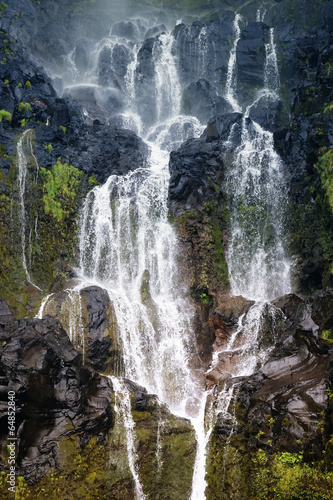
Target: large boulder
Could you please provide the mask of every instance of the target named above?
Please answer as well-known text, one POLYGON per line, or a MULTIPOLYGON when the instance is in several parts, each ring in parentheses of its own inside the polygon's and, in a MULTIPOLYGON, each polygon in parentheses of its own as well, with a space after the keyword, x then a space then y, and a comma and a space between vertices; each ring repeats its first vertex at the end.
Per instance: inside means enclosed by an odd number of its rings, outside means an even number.
MULTIPOLYGON (((109 379, 83 367, 81 355, 73 348, 67 335, 58 321, 49 316, 42 320, 36 319, 16 321, 8 315, 8 311, 1 300, 1 309, 5 311, 6 321, 0 323, 0 359, 2 388, 1 397, 1 415, 2 429, 7 430, 7 390, 14 391, 16 400, 17 444, 18 451, 17 468, 18 474, 24 476, 28 482, 34 483, 59 464, 58 443, 62 436, 78 435, 81 445, 87 445, 91 438, 96 438, 99 442, 104 443, 114 420, 111 404, 112 386, 109 379)), ((6 442, 7 432, 1 433, 1 440, 6 442)))

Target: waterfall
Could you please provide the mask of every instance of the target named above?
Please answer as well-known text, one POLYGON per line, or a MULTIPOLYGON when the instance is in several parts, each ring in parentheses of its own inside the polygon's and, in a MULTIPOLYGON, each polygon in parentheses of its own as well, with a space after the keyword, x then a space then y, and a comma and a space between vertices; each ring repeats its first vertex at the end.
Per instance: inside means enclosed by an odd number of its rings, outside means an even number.
POLYGON ((27 254, 26 241, 26 214, 25 203, 26 189, 28 170, 28 162, 29 156, 32 156, 34 160, 34 165, 36 169, 36 180, 38 175, 38 162, 33 152, 32 139, 32 129, 29 129, 23 132, 18 141, 17 146, 17 157, 19 198, 18 215, 18 219, 20 231, 21 249, 22 264, 24 269, 27 281, 36 288, 40 290, 38 286, 34 284, 30 275, 28 268, 26 254, 27 254))
POLYGON ((226 85, 225 93, 225 97, 232 107, 235 112, 241 112, 241 107, 238 103, 235 97, 237 76, 236 73, 236 55, 237 45, 240 38, 241 32, 239 25, 243 18, 238 14, 236 14, 233 25, 234 39, 229 58, 228 65, 226 85))
MULTIPOLYGON (((224 369, 228 368, 227 377, 236 378, 236 383, 227 390, 225 386, 216 397, 210 412, 210 433, 219 418, 226 421, 230 420, 230 402, 237 397, 234 392, 237 384, 237 377, 251 376, 268 357, 269 347, 261 342, 268 328, 274 333, 275 324, 279 318, 284 318, 283 312, 268 302, 291 291, 290 262, 287 255, 284 228, 287 205, 287 187, 284 177, 282 161, 274 148, 273 134, 265 130, 257 123, 249 118, 251 109, 259 103, 263 97, 277 101, 280 84, 274 40, 274 31, 270 28, 270 40, 265 46, 266 58, 264 68, 264 88, 255 93, 253 102, 248 105, 242 117, 240 143, 236 149, 233 145, 234 126, 228 140, 224 145, 225 151, 233 154, 233 160, 228 163, 226 178, 227 201, 230 216, 228 249, 227 256, 232 295, 239 295, 255 301, 246 314, 240 317, 238 325, 225 348, 214 352, 211 369, 221 372, 221 381, 225 376, 224 369)), ((229 59, 226 92, 226 97, 235 111, 240 111, 241 107, 236 98, 237 81, 236 66, 236 48, 240 35, 239 23, 241 18, 236 14, 234 25, 235 36, 229 59)), ((263 17, 258 11, 257 20, 262 22, 263 17)))
POLYGON ((230 202, 230 237, 228 255, 229 272, 231 277, 232 293, 256 300, 270 300, 286 293, 290 292, 290 264, 286 256, 284 230, 283 226, 287 202, 286 191, 286 186, 283 174, 282 163, 274 148, 272 132, 264 131, 255 121, 248 125, 246 115, 243 120, 241 144, 236 150, 234 162, 228 174, 228 189, 230 202))
POLYGON ((266 59, 265 64, 265 87, 271 90, 277 95, 279 91, 280 86, 280 82, 278 69, 276 49, 274 41, 274 28, 270 28, 270 33, 269 31, 270 39, 269 43, 265 44, 266 59))
MULTIPOLYGON (((138 55, 142 43, 128 44, 131 52, 123 82, 127 108, 121 115, 122 123, 139 133, 144 129, 150 152, 146 166, 122 176, 111 175, 103 185, 95 187, 84 200, 79 222, 80 284, 68 294, 72 304, 68 328, 72 342, 84 349, 84 326, 82 322, 80 291, 88 285, 98 285, 107 291, 115 311, 117 333, 122 349, 125 377, 144 387, 159 398, 176 415, 190 419, 197 437, 197 453, 194 467, 191 500, 205 500, 205 475, 206 457, 210 439, 217 418, 231 418, 228 410, 236 393, 235 387, 224 387, 219 394, 208 394, 190 368, 190 362, 196 355, 191 322, 193 311, 182 284, 177 262, 178 247, 175 230, 169 222, 167 201, 169 180, 169 153, 186 140, 200 135, 202 128, 195 117, 180 116, 182 88, 178 74, 173 34, 163 33, 156 37, 152 51, 153 82, 149 82, 151 93, 148 112, 156 121, 148 128, 148 117, 138 115, 137 99, 139 92, 137 77, 138 55)), ((273 28, 265 48, 264 87, 247 107, 243 115, 240 144, 232 149, 232 133, 223 148, 233 160, 227 168, 225 189, 230 217, 229 243, 227 255, 232 293, 256 300, 247 314, 242 316, 227 346, 214 354, 211 369, 217 367, 228 356, 234 356, 237 361, 229 374, 231 378, 251 375, 266 355, 260 344, 264 314, 274 324, 276 311, 267 301, 290 291, 290 268, 283 231, 287 196, 282 163, 274 148, 273 135, 249 118, 251 108, 263 98, 277 99, 280 86, 273 28)), ((117 423, 125 425, 128 463, 135 485, 135 493, 138 500, 145 498, 137 467, 136 442, 128 389, 122 379, 111 377, 115 392, 117 423)), ((233 26, 234 37, 228 63, 225 97, 236 113, 243 109, 237 100, 237 45, 241 35, 242 16, 236 14, 233 26)), ((189 58, 196 78, 207 65, 207 30, 203 27, 189 48, 189 58)), ((87 76, 88 84, 96 86, 96 62, 102 46, 113 47, 114 41, 107 39, 95 48, 87 76)), ((156 454, 159 471, 161 468, 161 433, 164 425, 162 421, 158 425, 156 454)), ((42 318, 52 295, 43 300, 38 316, 42 318)), ((72 53, 68 59, 73 76, 78 75, 72 53)), ((259 12, 259 22, 265 16, 259 12)), ((187 35, 193 37, 190 27, 187 35)))
POLYGON ((156 89, 156 97, 157 119, 159 123, 165 119, 165 118, 177 116, 180 111, 181 95, 181 89, 178 76, 176 59, 172 53, 172 48, 174 43, 174 39, 171 33, 163 33, 159 38, 157 43, 154 46, 155 71, 156 89))
MULTIPOLYGON (((284 230, 287 202, 286 182, 284 178, 282 161, 274 148, 273 133, 264 130, 258 123, 249 120, 250 109, 259 102, 263 96, 278 100, 279 79, 273 29, 270 29, 270 40, 266 47, 266 59, 264 69, 265 88, 256 96, 254 102, 249 105, 243 115, 241 141, 234 154, 234 160, 227 174, 227 185, 230 215, 230 237, 228 253, 228 262, 232 293, 256 300, 270 300, 276 297, 290 292, 290 263, 287 257, 284 230)), ((229 102, 232 102, 238 80, 234 77, 236 62, 236 53, 233 46, 230 55, 228 69, 228 83, 230 80, 229 102)), ((236 14, 235 21, 235 33, 239 20, 236 14)), ((239 105, 235 102, 234 109, 239 105)), ((228 146, 232 146, 231 139, 228 146)))
POLYGON ((167 221, 168 155, 151 144, 151 156, 147 169, 140 169, 125 176, 111 176, 106 183, 90 192, 85 202, 82 213, 80 239, 81 273, 90 280, 95 280, 107 289, 116 312, 119 335, 122 341, 126 376, 147 388, 149 392, 157 394, 162 401, 167 402, 174 412, 185 415, 187 405, 196 391, 187 362, 193 350, 190 337, 190 307, 182 296, 176 265, 177 240, 173 228, 167 221))

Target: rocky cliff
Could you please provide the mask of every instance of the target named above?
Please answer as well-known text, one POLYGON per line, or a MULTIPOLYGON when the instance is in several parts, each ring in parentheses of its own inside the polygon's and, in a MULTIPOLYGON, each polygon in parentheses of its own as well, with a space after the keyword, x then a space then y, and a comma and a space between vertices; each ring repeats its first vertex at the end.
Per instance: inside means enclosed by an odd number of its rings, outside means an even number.
MULTIPOLYGON (((14 1, 0 3, 0 169, 0 295, 1 443, 1 497, 12 498, 6 484, 9 452, 7 445, 7 391, 17 392, 17 498, 114 498, 189 499, 196 454, 196 436, 190 421, 173 415, 155 396, 125 377, 119 387, 117 377, 127 375, 114 305, 107 291, 94 283, 75 291, 78 280, 80 214, 87 193, 113 175, 121 177, 147 167, 152 143, 158 139, 169 152, 168 208, 170 221, 177 234, 179 276, 192 308, 193 344, 190 364, 195 378, 209 389, 206 407, 206 428, 210 428, 206 468, 206 499, 332 498, 333 367, 332 362, 333 318, 332 268, 333 264, 333 1, 251 1, 117 2, 111 10, 107 1, 64 2, 14 1), (270 133, 286 179, 283 228, 292 262, 292 292, 269 301, 262 307, 257 337, 246 353, 255 352, 256 364, 252 374, 237 376, 246 344, 245 334, 238 329, 252 315, 254 300, 232 295, 227 255, 230 248, 232 214, 228 178, 243 142, 244 127, 254 134, 257 126, 270 133), (164 33, 172 30, 172 54, 177 56, 182 125, 162 127, 163 107, 152 106, 152 100, 169 98, 157 92, 156 59, 165 45, 164 33), (235 11, 241 15, 239 39, 235 47, 235 76, 230 78, 230 57, 235 37, 235 11), (267 60, 273 36, 279 76, 267 76, 267 60), (279 86, 277 99, 260 94, 261 88, 279 86), (96 43, 113 35, 118 41, 101 45, 94 62, 96 43), (126 116, 129 98, 135 100, 137 115, 126 116), (135 465, 127 460, 131 443, 135 441, 135 465), (95 84, 85 81, 90 70, 96 72, 95 84), (228 393, 229 403, 222 413, 220 405, 228 393), (149 131, 149 145, 140 138, 149 131), (238 110, 231 99, 237 94, 238 110)), ((148 270, 140 281, 140 298, 152 325, 163 336, 152 294, 148 270)), ((249 223, 249 207, 239 202, 238 211, 245 225, 249 223)), ((129 211, 134 229, 139 217, 129 211)), ((273 238, 267 228, 267 248, 273 238)))

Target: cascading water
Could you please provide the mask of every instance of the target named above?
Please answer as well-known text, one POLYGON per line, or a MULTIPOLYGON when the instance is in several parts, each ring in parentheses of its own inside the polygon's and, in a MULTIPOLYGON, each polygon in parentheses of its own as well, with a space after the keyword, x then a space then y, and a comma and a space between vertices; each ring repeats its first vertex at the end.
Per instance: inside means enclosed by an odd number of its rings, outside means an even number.
MULTIPOLYGON (((205 500, 205 471, 207 447, 218 414, 228 416, 228 408, 234 394, 234 388, 223 389, 206 417, 206 432, 204 425, 207 394, 188 366, 196 354, 191 334, 191 306, 185 297, 176 263, 177 241, 175 233, 168 221, 167 195, 169 178, 168 153, 187 139, 199 135, 202 129, 196 118, 179 116, 182 90, 177 71, 177 61, 173 52, 173 35, 162 32, 156 39, 153 46, 154 88, 151 94, 151 113, 157 120, 149 129, 137 113, 138 77, 137 73, 139 44, 133 45, 124 80, 128 107, 122 115, 124 123, 137 131, 146 130, 150 156, 146 166, 124 176, 111 176, 104 185, 96 187, 87 195, 82 211, 80 225, 80 271, 82 282, 70 293, 80 296, 80 290, 88 285, 95 284, 107 290, 115 312, 117 328, 124 360, 124 375, 153 393, 176 414, 191 419, 197 438, 197 454, 194 469, 191 500, 205 500)), ((272 134, 248 118, 254 102, 244 111, 240 144, 234 153, 234 160, 227 173, 230 219, 230 236, 228 256, 232 293, 257 300, 246 316, 241 317, 237 328, 225 349, 215 353, 212 365, 217 364, 226 355, 233 355, 238 360, 230 377, 249 376, 255 370, 259 356, 264 356, 263 350, 258 348, 261 326, 261 318, 264 313, 274 320, 276 310, 265 302, 290 290, 290 267, 287 259, 282 228, 286 201, 281 161, 274 149, 272 134)), ((112 377, 116 398, 116 413, 126 426, 128 462, 134 481, 137 500, 145 498, 136 463, 136 444, 128 390, 120 379, 112 377)), ((240 38, 242 18, 237 13, 234 23, 234 39, 229 58, 225 94, 234 111, 241 112, 242 108, 237 99, 237 74, 236 69, 237 45, 240 38)), ((277 98, 279 83, 273 29, 266 45, 265 86, 255 97, 255 103, 264 97, 277 98)), ((196 40, 198 45, 189 58, 197 57, 197 76, 201 66, 205 66, 208 52, 206 30, 202 28, 196 40)), ((104 43, 96 47, 87 75, 88 84, 96 86, 96 63, 104 43)), ((81 327, 75 320, 68 328, 75 343, 81 327)), ((104 44, 112 51, 116 40, 106 40, 104 44)), ((70 58, 71 75, 79 75, 73 67, 73 53, 70 58)), ((39 318, 47 306, 48 295, 39 312, 39 318)), ((226 149, 233 144, 230 136, 226 149)))
POLYGON ((235 112, 241 112, 241 107, 238 103, 235 96, 235 90, 237 78, 236 71, 236 53, 237 45, 241 35, 240 22, 242 21, 242 17, 238 14, 236 14, 233 25, 234 37, 233 45, 232 46, 228 63, 226 86, 225 96, 235 112))
MULTIPOLYGON (((18 218, 20 229, 21 249, 22 263, 26 276, 27 281, 40 291, 40 288, 36 285, 33 282, 28 269, 26 253, 27 255, 26 240, 26 214, 25 205, 26 187, 28 171, 28 160, 29 156, 33 158, 33 162, 36 169, 36 180, 38 175, 38 163, 33 152, 32 139, 32 129, 27 129, 20 137, 17 144, 17 156, 18 176, 19 198, 19 203, 18 218)), ((29 253, 30 255, 30 248, 29 253)))
POLYGON ((115 425, 118 427, 124 426, 126 433, 126 443, 129 466, 135 485, 135 492, 137 500, 143 500, 147 497, 144 495, 137 468, 136 459, 136 453, 134 431, 135 424, 132 417, 131 408, 130 394, 124 382, 115 377, 111 377, 112 382, 115 393, 115 403, 114 407, 117 417, 115 425))
MULTIPOLYGON (((181 86, 178 78, 177 63, 173 50, 174 38, 170 33, 162 33, 157 39, 153 48, 153 59, 155 75, 155 89, 152 94, 151 107, 158 120, 147 132, 150 154, 146 168, 142 168, 123 176, 111 176, 104 185, 95 188, 87 195, 82 211, 80 225, 80 273, 83 279, 71 294, 77 295, 87 285, 96 284, 106 289, 110 297, 115 312, 118 336, 122 349, 125 376, 146 388, 149 392, 157 395, 176 415, 190 419, 197 434, 198 448, 191 499, 203 500, 205 488, 204 468, 205 440, 203 424, 205 407, 204 389, 189 367, 191 360, 197 355, 191 332, 192 305, 185 297, 176 263, 177 241, 175 231, 168 221, 168 210, 167 203, 169 179, 168 163, 170 151, 176 148, 188 138, 200 135, 202 128, 196 118, 179 116, 181 100, 181 86)), ((122 380, 111 377, 116 393, 116 413, 126 423, 128 462, 135 483, 136 497, 142 499, 144 495, 136 467, 134 423, 131 419, 129 395, 122 380)), ((138 58, 136 53, 141 47, 137 43, 124 80, 127 92, 128 109, 123 116, 136 117, 137 73, 138 58)), ((69 320, 69 334, 76 345, 79 334, 69 320)), ((95 55, 96 59, 102 46, 98 46, 95 55)))
MULTIPOLYGON (((279 78, 274 40, 274 32, 271 28, 269 42, 265 45, 266 57, 264 72, 264 88, 256 93, 253 103, 247 106, 242 118, 240 144, 235 150, 233 145, 234 126, 224 147, 226 151, 233 151, 233 160, 229 165, 226 176, 228 207, 230 215, 228 252, 227 257, 232 295, 239 295, 256 301, 246 314, 241 316, 237 327, 225 348, 213 353, 212 369, 221 370, 221 379, 224 368, 228 366, 228 377, 234 378, 252 375, 260 363, 264 363, 269 349, 262 341, 268 327, 274 335, 275 323, 283 317, 283 313, 268 301, 291 291, 290 274, 290 263, 287 256, 285 239, 283 227, 286 214, 287 196, 282 162, 274 148, 273 134, 265 130, 257 123, 249 118, 250 112, 263 98, 274 101, 278 99, 279 85, 279 78)), ((239 112, 243 109, 236 99, 237 79, 236 69, 237 45, 240 35, 240 16, 236 15, 234 23, 234 43, 230 54, 225 96, 235 111, 239 112)), ((216 397, 207 431, 211 433, 217 419, 230 419, 229 406, 234 396, 234 387, 224 387, 216 397)), ((261 21, 260 12, 258 16, 257 21, 261 21)))
MULTIPOLYGON (((247 107, 243 116, 240 146, 235 150, 233 162, 227 174, 228 180, 227 184, 229 196, 230 224, 230 237, 228 253, 228 262, 232 293, 256 300, 269 300, 289 292, 291 288, 290 281, 290 264, 286 255, 283 225, 287 203, 286 184, 284 179, 282 163, 274 148, 273 134, 265 130, 257 123, 249 119, 251 108, 259 102, 263 97, 274 100, 278 99, 279 79, 273 29, 270 29, 270 39, 266 46, 266 58, 264 72, 265 86, 255 97, 254 102, 247 107)), ((242 108, 234 98, 236 87, 236 47, 234 43, 229 60, 226 96, 236 112, 242 108)), ((234 28, 236 45, 240 37, 239 28, 240 17, 236 15, 234 28)), ((232 145, 232 139, 228 142, 232 145)))

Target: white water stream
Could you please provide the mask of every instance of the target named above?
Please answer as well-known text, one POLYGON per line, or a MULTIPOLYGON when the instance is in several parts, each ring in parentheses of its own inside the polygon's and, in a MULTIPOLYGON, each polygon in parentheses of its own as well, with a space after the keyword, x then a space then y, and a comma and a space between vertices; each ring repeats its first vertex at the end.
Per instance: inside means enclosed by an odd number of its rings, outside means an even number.
MULTIPOLYGON (((26 232, 26 214, 25 205, 26 187, 28 172, 28 157, 33 158, 33 162, 36 169, 35 176, 35 181, 37 180, 38 172, 38 163, 33 151, 32 138, 32 130, 30 129, 24 131, 20 137, 17 144, 17 156, 18 178, 19 195, 18 216, 18 220, 20 228, 21 250, 22 263, 26 276, 27 281, 32 285, 39 290, 41 290, 32 280, 31 276, 28 269, 27 258, 27 246, 26 241, 27 237, 26 232)), ((31 254, 30 244, 31 240, 31 236, 30 234, 29 241, 28 255, 31 254)))

